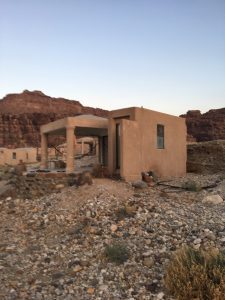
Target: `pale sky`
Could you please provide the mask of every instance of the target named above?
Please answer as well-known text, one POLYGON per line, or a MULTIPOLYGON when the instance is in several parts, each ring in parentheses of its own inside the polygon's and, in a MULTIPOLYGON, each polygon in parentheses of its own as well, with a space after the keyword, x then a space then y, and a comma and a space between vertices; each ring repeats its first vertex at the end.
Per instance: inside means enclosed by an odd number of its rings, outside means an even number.
POLYGON ((175 115, 179 115, 191 109, 199 109, 203 112, 213 108, 225 107, 225 0, 0 0, 0 99, 9 93, 19 93, 26 89, 31 90, 39 90, 53 97, 61 97, 78 100, 85 106, 99 107, 109 110, 132 106, 143 107, 175 115))

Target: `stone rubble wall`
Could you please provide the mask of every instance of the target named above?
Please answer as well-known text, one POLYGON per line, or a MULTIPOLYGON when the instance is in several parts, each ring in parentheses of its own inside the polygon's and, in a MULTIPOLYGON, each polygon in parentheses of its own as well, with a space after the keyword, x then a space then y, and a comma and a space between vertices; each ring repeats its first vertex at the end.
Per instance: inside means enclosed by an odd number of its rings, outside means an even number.
POLYGON ((71 185, 74 181, 76 176, 75 174, 57 173, 28 173, 27 175, 21 176, 16 176, 12 178, 10 182, 15 188, 16 194, 17 192, 17 197, 25 199, 31 199, 47 195, 47 194, 60 192, 64 187, 71 185))
POLYGON ((202 142, 193 144, 187 145, 187 172, 192 172, 197 173, 208 174, 219 173, 217 172, 225 173, 225 140, 219 140, 215 141, 202 142))
POLYGON ((184 114, 180 116, 186 119, 187 131, 187 141, 190 142, 196 141, 197 142, 225 139, 225 107, 220 109, 212 109, 207 112, 202 114, 199 110, 191 110, 184 114))

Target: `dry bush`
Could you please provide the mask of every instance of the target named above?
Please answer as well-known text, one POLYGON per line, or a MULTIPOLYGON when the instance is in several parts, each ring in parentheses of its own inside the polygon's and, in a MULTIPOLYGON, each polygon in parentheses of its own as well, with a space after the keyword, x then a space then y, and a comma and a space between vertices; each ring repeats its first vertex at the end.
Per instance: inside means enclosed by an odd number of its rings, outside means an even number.
POLYGON ((134 217, 134 216, 136 212, 136 208, 135 206, 125 205, 121 207, 116 210, 115 213, 117 220, 118 221, 122 220, 126 218, 134 217))
POLYGON ((109 178, 110 176, 109 172, 107 167, 100 164, 96 164, 93 166, 92 173, 93 177, 98 178, 109 178))
POLYGON ((183 247, 175 253, 170 263, 167 268, 164 282, 167 289, 176 299, 183 300, 189 299, 210 300, 225 300, 225 252, 220 252, 213 250, 206 252, 199 250, 195 250, 188 247, 183 247))
POLYGON ((110 262, 113 262, 117 264, 121 264, 125 262, 129 257, 129 251, 125 244, 117 242, 111 245, 107 245, 105 249, 105 255, 110 262))
POLYGON ((188 190, 186 191, 190 191, 197 192, 201 190, 201 186, 196 182, 192 180, 190 180, 186 181, 183 185, 182 183, 182 188, 188 190))

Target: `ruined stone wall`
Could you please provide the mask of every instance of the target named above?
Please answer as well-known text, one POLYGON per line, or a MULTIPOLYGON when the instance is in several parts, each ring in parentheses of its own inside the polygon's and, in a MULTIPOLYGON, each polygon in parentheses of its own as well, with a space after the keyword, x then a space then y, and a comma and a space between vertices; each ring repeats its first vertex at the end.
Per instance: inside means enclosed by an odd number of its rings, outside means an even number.
POLYGON ((50 193, 59 192, 61 191, 61 189, 69 185, 71 179, 73 179, 73 174, 68 175, 65 173, 54 173, 56 174, 48 173, 28 173, 27 175, 14 177, 11 181, 15 187, 19 198, 28 199, 32 199, 36 197, 40 197, 50 193))

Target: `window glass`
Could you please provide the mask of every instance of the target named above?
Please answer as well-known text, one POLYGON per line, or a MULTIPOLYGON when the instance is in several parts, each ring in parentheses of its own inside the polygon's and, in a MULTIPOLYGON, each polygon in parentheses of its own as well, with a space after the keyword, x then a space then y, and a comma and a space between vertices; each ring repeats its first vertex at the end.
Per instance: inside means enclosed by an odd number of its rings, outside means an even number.
POLYGON ((160 149, 164 149, 164 125, 157 124, 157 148, 160 149))

